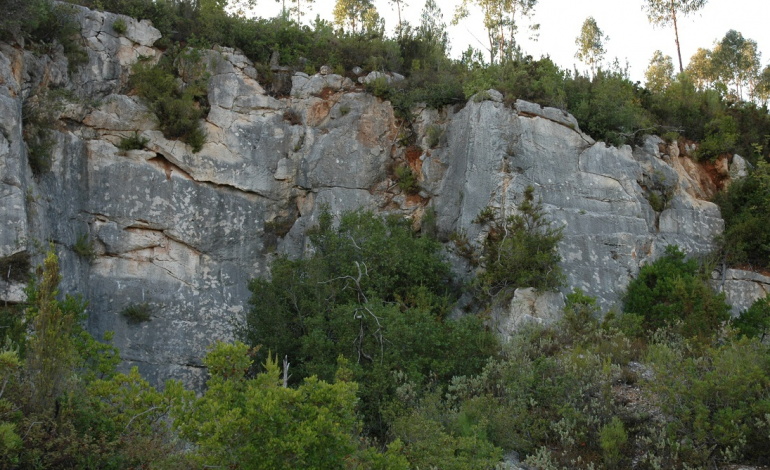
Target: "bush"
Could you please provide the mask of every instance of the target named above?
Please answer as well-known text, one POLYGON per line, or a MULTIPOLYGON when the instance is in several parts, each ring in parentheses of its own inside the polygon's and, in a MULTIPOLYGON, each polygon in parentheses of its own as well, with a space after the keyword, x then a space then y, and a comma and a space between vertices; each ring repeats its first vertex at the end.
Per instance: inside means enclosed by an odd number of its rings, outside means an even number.
POLYGON ((482 297, 488 301, 502 293, 504 298, 509 298, 515 289, 521 287, 533 287, 539 290, 554 290, 564 283, 564 275, 559 264, 561 259, 556 247, 562 238, 562 228, 556 228, 546 217, 540 201, 535 201, 534 188, 530 186, 525 189, 524 198, 518 209, 519 213, 508 217, 504 220, 496 220, 490 223, 490 231, 483 245, 480 261, 484 270, 477 278, 476 287, 482 297))
POLYGON ((83 233, 78 235, 76 242, 73 246, 73 251, 79 256, 89 261, 93 260, 96 255, 93 242, 90 238, 88 233, 83 233))
POLYGON ((200 151, 205 143, 205 135, 199 121, 207 114, 207 103, 206 99, 208 76, 199 51, 189 48, 182 50, 174 48, 166 52, 160 62, 154 66, 142 60, 133 65, 131 83, 138 95, 142 97, 157 117, 160 129, 166 138, 179 139, 191 146, 194 153, 200 151), (177 84, 177 76, 185 82, 185 89, 180 89, 177 84))
POLYGON ((770 457, 770 450, 767 446, 767 430, 760 420, 770 411, 770 362, 767 347, 756 340, 741 339, 715 348, 706 348, 702 357, 692 357, 683 347, 661 342, 650 348, 650 359, 654 365, 655 378, 646 383, 655 394, 662 410, 668 416, 663 438, 673 445, 664 451, 670 460, 670 467, 678 467, 677 461, 705 468, 723 462, 761 461, 770 457))
POLYGON ((141 303, 134 303, 127 306, 121 311, 121 315, 127 319, 131 323, 139 323, 151 321, 152 313, 152 308, 148 302, 141 303))
POLYGON ((442 135, 443 131, 440 126, 435 124, 431 124, 433 125, 428 126, 426 134, 427 138, 427 143, 430 148, 434 148, 438 146, 442 135))
POLYGON ((407 194, 416 194, 420 189, 416 176, 409 165, 402 165, 395 168, 395 176, 398 183, 398 186, 401 191, 407 194))
POLYGON ((702 272, 696 259, 686 260, 684 253, 675 246, 668 246, 664 255, 653 263, 642 268, 637 278, 629 284, 624 301, 624 312, 644 316, 644 326, 649 332, 681 321, 680 330, 686 337, 699 337, 706 340, 718 329, 721 324, 730 318, 730 308, 725 302, 723 293, 715 294, 708 283, 710 273, 702 272))
POLYGON ((121 18, 118 18, 113 22, 112 27, 113 31, 118 34, 121 35, 125 34, 127 30, 127 25, 125 19, 121 18))
POLYGON ((746 178, 734 181, 726 190, 719 193, 714 197, 714 202, 719 205, 722 216, 725 221, 725 231, 720 240, 721 251, 727 263, 732 266, 737 266, 747 264, 751 267, 761 269, 770 267, 770 231, 766 230, 770 222, 770 164, 760 159, 756 167, 746 178))
POLYGON ((140 150, 144 149, 149 142, 149 139, 140 136, 138 132, 135 131, 131 136, 121 139, 120 143, 118 144, 118 148, 123 151, 140 150))
POLYGON ((478 318, 470 316, 458 321, 443 320, 454 298, 449 267, 440 256, 441 244, 429 237, 421 237, 412 230, 410 221, 394 217, 384 220, 368 211, 342 214, 338 228, 334 228, 331 215, 326 211, 320 217, 319 226, 309 232, 316 254, 304 260, 277 259, 272 263, 270 280, 256 279, 249 284, 252 292, 251 308, 239 333, 250 345, 263 345, 263 350, 289 356, 293 368, 292 383, 314 374, 325 381, 333 378, 338 356, 342 355, 351 360, 354 377, 361 385, 361 405, 366 433, 382 438, 386 435, 387 425, 382 416, 383 407, 393 399, 395 390, 392 373, 400 370, 421 387, 428 380, 447 380, 456 374, 470 374, 480 370, 485 360, 495 349, 496 342, 478 318))
POLYGON ((737 329, 739 333, 750 338, 757 338, 762 342, 770 329, 770 295, 756 300, 749 308, 741 313, 738 318, 733 318, 731 322, 732 326, 737 329))

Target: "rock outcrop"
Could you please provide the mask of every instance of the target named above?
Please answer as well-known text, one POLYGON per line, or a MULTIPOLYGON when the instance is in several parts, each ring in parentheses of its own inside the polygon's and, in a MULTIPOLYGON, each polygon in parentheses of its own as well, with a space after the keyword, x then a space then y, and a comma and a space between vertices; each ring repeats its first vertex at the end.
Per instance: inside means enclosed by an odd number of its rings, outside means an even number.
MULTIPOLYGON (((487 229, 472 221, 484 207, 491 206, 502 216, 515 212, 526 187, 532 185, 555 223, 564 227, 564 241, 559 247, 568 284, 597 297, 604 308, 611 306, 642 265, 655 259, 671 243, 693 253, 707 252, 724 226, 717 207, 705 199, 712 193, 698 167, 656 138, 649 138, 642 147, 611 148, 581 132, 574 118, 565 112, 520 101, 508 108, 494 89, 476 97, 461 109, 419 109, 414 128, 423 146, 399 147, 401 127, 390 104, 365 92, 362 86, 331 72, 316 75, 294 74, 290 96, 277 98, 265 92, 253 64, 237 51, 220 47, 202 56, 209 71, 209 112, 204 124, 208 141, 198 154, 182 142, 165 139, 145 104, 129 90, 130 67, 140 56, 157 59, 162 53, 151 46, 161 35, 148 23, 125 18, 128 30, 120 36, 111 28, 118 15, 77 8, 89 62, 70 75, 62 53, 39 57, 10 44, 0 45, 0 260, 23 253, 38 257, 50 240, 60 254, 64 292, 80 293, 89 303, 89 329, 98 336, 110 330, 128 365, 135 365, 154 382, 175 377, 197 387, 206 377, 200 361, 210 343, 230 339, 249 301, 248 280, 268 274, 270 258, 277 252, 300 257, 308 248, 304 232, 315 223, 322 206, 337 214, 360 207, 412 216, 417 225, 428 206, 435 210, 440 237, 464 230, 471 241, 482 241, 487 229), (48 87, 69 90, 74 98, 67 99, 55 127, 51 171, 33 176, 22 136, 22 106, 48 87), (405 195, 393 179, 393 167, 407 163, 420 178, 420 195, 405 195), (142 304, 151 312, 152 321, 133 324, 120 314, 126 307, 142 304), (145 150, 120 151, 116 144, 135 133, 148 141, 145 150), (89 261, 73 249, 85 234, 94 242, 95 257, 89 261), (428 128, 442 132, 435 149, 426 143, 428 128)), ((527 318, 547 322, 563 299, 556 293, 543 302, 535 293, 522 291, 512 319, 503 311, 497 319, 503 336, 527 318)), ((742 305, 761 292, 747 290, 745 282, 758 282, 748 274, 732 270, 723 286, 733 301, 742 305)), ((21 281, 5 279, 0 284, 0 296, 13 302, 21 300, 21 281)), ((452 259, 460 275, 471 275, 470 267, 457 257, 452 259)))

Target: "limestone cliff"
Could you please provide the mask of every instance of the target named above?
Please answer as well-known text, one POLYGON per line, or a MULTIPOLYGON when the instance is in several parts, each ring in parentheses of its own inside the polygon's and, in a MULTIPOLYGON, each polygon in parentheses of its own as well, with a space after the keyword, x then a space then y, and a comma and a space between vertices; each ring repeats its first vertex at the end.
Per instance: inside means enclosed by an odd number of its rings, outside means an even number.
MULTIPOLYGON (((134 364, 153 381, 174 377, 199 386, 205 378, 200 359, 212 341, 232 339, 234 324, 247 307, 249 278, 266 275, 275 251, 298 257, 308 248, 304 234, 327 204, 334 214, 361 207, 411 216, 417 225, 428 206, 435 209, 440 237, 464 230, 472 241, 484 238, 484 228, 471 222, 485 206, 495 207, 502 215, 514 212, 526 186, 533 185, 553 221, 565 227, 561 253, 569 287, 580 287, 609 308, 642 265, 659 256, 668 244, 677 244, 692 253, 707 252, 723 226, 717 206, 707 201, 714 189, 710 178, 675 146, 668 147, 658 138, 648 138, 641 148, 611 148, 582 133, 572 115, 520 101, 507 107, 494 89, 453 110, 416 109, 417 144, 404 149, 398 142, 404 128, 390 104, 365 92, 361 86, 341 76, 293 74, 290 97, 273 98, 260 86, 254 65, 239 52, 223 48, 206 52, 204 59, 211 75, 208 98, 211 108, 205 121, 208 142, 198 154, 182 142, 165 139, 143 101, 129 93, 130 66, 141 56, 157 59, 162 53, 151 46, 161 36, 150 24, 126 18, 127 31, 120 36, 110 26, 119 16, 78 8, 88 62, 70 74, 61 51, 39 57, 14 45, 0 43, 0 259, 24 252, 38 257, 48 240, 54 243, 62 261, 63 291, 81 293, 89 302, 89 329, 98 336, 111 329, 127 364, 134 364), (57 112, 51 171, 33 176, 22 136, 23 102, 39 99, 45 89, 68 90, 63 106, 57 112), (393 179, 393 168, 407 163, 418 176, 421 190, 417 195, 404 194, 393 179), (136 325, 119 315, 126 306, 148 303, 153 320, 136 325), (135 132, 148 140, 145 150, 122 152, 115 145, 135 132), (96 243, 92 261, 78 255, 73 248, 86 233, 96 243)), ((770 289, 770 278, 731 269, 714 280, 739 310, 770 289)), ((0 296, 13 303, 22 300, 21 281, 2 278, 0 296)), ((518 322, 505 310, 498 317, 502 334, 518 322)), ((469 275, 469 267, 453 256, 458 275, 469 275)))

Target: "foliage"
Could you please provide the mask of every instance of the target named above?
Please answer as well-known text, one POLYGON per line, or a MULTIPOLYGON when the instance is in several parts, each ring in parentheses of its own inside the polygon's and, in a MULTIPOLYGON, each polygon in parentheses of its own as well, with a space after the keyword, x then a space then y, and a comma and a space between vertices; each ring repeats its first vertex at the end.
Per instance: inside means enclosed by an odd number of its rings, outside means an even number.
POLYGON ((118 148, 123 151, 138 150, 142 150, 149 143, 149 139, 141 136, 136 131, 128 137, 121 139, 120 143, 118 144, 118 148))
MULTIPOLYGON (((173 410, 174 424, 182 436, 196 445, 194 459, 205 467, 214 466, 234 467, 248 462, 250 469, 290 469, 299 468, 318 469, 341 468, 353 463, 362 465, 369 455, 359 446, 357 437, 359 426, 355 411, 357 384, 349 381, 350 371, 346 369, 345 361, 341 360, 333 385, 310 376, 295 388, 283 388, 277 359, 268 354, 263 371, 250 379, 245 378, 252 362, 247 346, 242 343, 228 344, 218 343, 211 348, 204 361, 210 372, 206 393, 198 399, 189 391, 173 410)), ((385 458, 389 461, 387 468, 405 468, 403 458, 390 451, 385 458)))
POLYGON ((767 433, 757 417, 770 412, 768 393, 770 389, 770 364, 767 347, 756 340, 741 339, 713 348, 706 349, 701 357, 692 357, 685 346, 668 343, 651 345, 650 358, 654 366, 655 378, 647 384, 652 392, 656 394, 663 412, 669 417, 664 433, 676 447, 666 450, 673 462, 678 460, 705 467, 717 461, 739 461, 746 458, 753 460, 767 457, 769 451, 766 445, 767 433))
POLYGON ((35 96, 24 101, 22 111, 23 138, 27 146, 27 154, 30 167, 34 175, 39 176, 49 171, 52 164, 52 153, 55 142, 53 133, 55 123, 62 108, 61 104, 54 92, 50 91, 44 91, 35 96))
POLYGON ((503 220, 498 219, 491 222, 489 233, 483 244, 480 260, 484 270, 478 275, 476 286, 482 299, 489 299, 501 295, 509 298, 517 287, 533 287, 539 290, 554 290, 563 284, 564 276, 559 265, 560 257, 556 248, 562 237, 562 228, 556 228, 551 221, 547 219, 540 200, 535 201, 534 188, 530 185, 525 191, 517 214, 510 215, 503 220))
POLYGON ((714 293, 708 283, 709 273, 702 273, 696 259, 685 259, 685 254, 675 246, 668 246, 664 255, 653 263, 642 267, 637 278, 629 284, 625 297, 624 312, 644 316, 644 327, 649 331, 682 321, 678 328, 685 337, 696 337, 706 339, 719 328, 721 324, 729 319, 729 307, 725 302, 723 293, 719 294, 714 293))
POLYGON ((82 233, 78 235, 76 242, 73 246, 73 251, 79 256, 89 261, 93 260, 96 255, 94 243, 90 238, 88 233, 82 233))
POLYGON ((114 32, 121 35, 126 33, 127 29, 127 25, 125 19, 123 18, 118 18, 113 22, 112 27, 114 32))
POLYGON ((760 159, 756 167, 747 177, 734 181, 727 190, 716 195, 714 201, 719 205, 722 216, 725 221, 725 231, 720 243, 722 252, 727 263, 733 266, 747 264, 756 268, 767 268, 770 264, 770 234, 766 229, 770 220, 770 164, 760 159))
MULTIPOLYGON (((496 58, 501 63, 515 58, 519 51, 516 45, 515 36, 519 28, 517 21, 517 15, 520 19, 529 18, 534 14, 534 9, 537 4, 538 0, 463 0, 456 8, 455 14, 452 22, 455 26, 462 20, 471 16, 469 7, 474 6, 479 7, 483 16, 483 25, 487 32, 488 46, 490 57, 490 63, 494 65, 496 58)), ((539 29, 539 24, 532 24, 529 28, 533 33, 539 29)))
POLYGON ((402 165, 395 168, 394 170, 399 189, 406 194, 414 194, 420 191, 418 180, 417 182, 417 177, 409 165, 402 165))
POLYGON ((148 302, 141 303, 136 303, 128 305, 121 311, 121 315, 127 319, 131 323, 140 323, 150 321, 152 317, 152 308, 148 302))
POLYGON ((426 130, 427 143, 429 148, 434 148, 438 146, 443 132, 442 128, 439 125, 433 124, 428 126, 426 130))
POLYGON ((593 17, 588 17, 584 22, 581 28, 581 33, 576 39, 575 43, 578 48, 575 57, 589 66, 593 75, 597 64, 601 63, 606 52, 604 46, 604 42, 609 40, 609 37, 604 34, 597 24, 593 17))
POLYGON ((392 372, 399 370, 421 385, 427 379, 446 380, 457 373, 471 373, 481 367, 485 358, 493 353, 495 341, 476 317, 468 317, 458 321, 445 321, 452 297, 448 265, 441 259, 439 243, 430 237, 420 237, 412 231, 410 222, 393 217, 384 220, 368 212, 344 213, 335 229, 331 213, 324 212, 319 220, 319 226, 310 233, 315 251, 311 258, 301 260, 277 259, 272 263, 270 280, 254 279, 250 286, 252 292, 251 309, 239 335, 249 344, 258 345, 281 356, 288 355, 294 382, 314 374, 323 380, 332 380, 339 355, 351 359, 355 380, 361 384, 361 410, 364 414, 365 433, 383 437, 387 427, 381 417, 381 406, 393 399, 392 372))
POLYGON ((739 317, 732 319, 731 324, 741 334, 751 338, 759 338, 760 341, 764 340, 770 328, 770 295, 757 299, 748 309, 740 313, 739 317))
POLYGON ((645 85, 647 89, 654 93, 661 93, 668 88, 673 80, 674 72, 673 62, 671 56, 664 56, 660 50, 656 50, 645 73, 646 84, 645 85))
POLYGON ((681 17, 694 13, 701 9, 709 0, 646 0, 643 6, 650 22, 656 26, 665 27, 673 24, 676 37, 676 43, 681 73, 683 70, 679 41, 677 22, 677 13, 681 17))
POLYGON ((131 84, 139 95, 147 102, 149 108, 155 113, 164 136, 170 139, 179 139, 189 144, 194 152, 200 151, 205 143, 205 134, 198 121, 207 114, 207 86, 209 75, 206 71, 200 51, 192 48, 172 48, 164 54, 158 64, 152 65, 146 60, 136 62, 132 68, 131 84), (178 77, 186 84, 182 89, 177 84, 178 77))

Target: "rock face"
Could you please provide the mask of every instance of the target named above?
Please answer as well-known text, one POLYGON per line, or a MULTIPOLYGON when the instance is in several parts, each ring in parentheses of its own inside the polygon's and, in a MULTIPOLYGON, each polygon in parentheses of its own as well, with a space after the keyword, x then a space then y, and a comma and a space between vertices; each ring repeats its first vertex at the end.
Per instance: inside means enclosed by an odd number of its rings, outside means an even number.
MULTIPOLYGON (((151 46, 161 35, 148 23, 125 18, 128 30, 121 36, 111 29, 118 16, 77 7, 89 62, 70 75, 63 54, 37 57, 10 44, 0 44, 0 238, 0 259, 30 254, 35 262, 51 241, 60 255, 64 292, 79 293, 89 302, 89 329, 98 337, 110 329, 127 365, 135 365, 155 383, 173 377, 199 387, 206 376, 200 361, 211 342, 231 339, 249 300, 248 279, 268 274, 269 261, 274 252, 300 257, 309 248, 304 234, 316 221, 322 206, 337 214, 360 207, 412 216, 417 226, 427 207, 435 209, 439 237, 464 230, 471 241, 480 242, 489 229, 471 222, 486 205, 495 208, 501 216, 514 213, 526 187, 532 185, 555 223, 565 228, 560 249, 569 287, 579 287, 609 308, 642 265, 657 258, 670 243, 693 253, 708 251, 723 225, 717 207, 705 200, 712 192, 697 165, 652 137, 640 148, 611 148, 582 133, 573 117, 562 111, 520 101, 510 109, 493 89, 475 98, 460 110, 418 109, 414 128, 423 147, 399 147, 400 125, 390 104, 364 92, 363 87, 335 74, 293 74, 289 96, 271 97, 259 83, 255 66, 238 51, 222 48, 206 52, 202 57, 211 75, 208 97, 211 109, 204 123, 208 141, 198 154, 182 142, 165 139, 144 103, 129 91, 130 66, 141 56, 157 59, 162 53, 151 46), (46 87, 70 90, 55 127, 51 170, 37 176, 31 172, 22 133, 22 103, 43 95, 46 87), (392 177, 394 166, 408 164, 420 179, 420 195, 404 195, 392 177), (120 313, 137 304, 149 309, 152 321, 133 324, 120 313), (121 152, 116 144, 135 133, 148 140, 145 150, 121 152), (78 255, 74 247, 85 235, 94 243, 95 257, 91 260, 78 255), (442 132, 436 149, 427 144, 428 129, 442 132)), ((560 293, 538 294, 522 288, 509 308, 495 314, 500 334, 506 336, 523 321, 550 321, 564 304, 560 293)), ((735 270, 723 284, 731 300, 742 305, 761 292, 741 282, 765 285, 735 270)), ((21 301, 21 281, 2 277, 0 299, 21 301)), ((472 274, 462 259, 450 255, 459 275, 472 274)))

